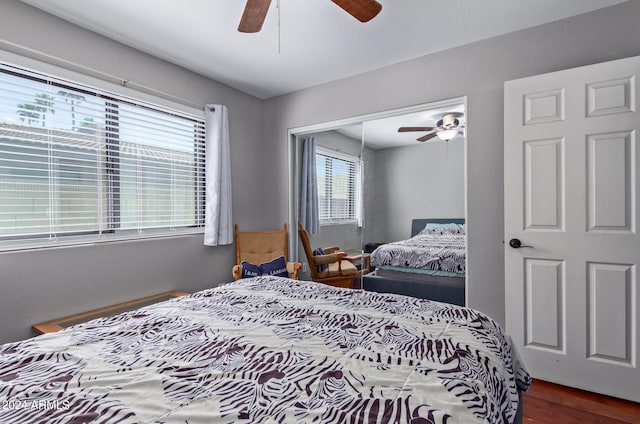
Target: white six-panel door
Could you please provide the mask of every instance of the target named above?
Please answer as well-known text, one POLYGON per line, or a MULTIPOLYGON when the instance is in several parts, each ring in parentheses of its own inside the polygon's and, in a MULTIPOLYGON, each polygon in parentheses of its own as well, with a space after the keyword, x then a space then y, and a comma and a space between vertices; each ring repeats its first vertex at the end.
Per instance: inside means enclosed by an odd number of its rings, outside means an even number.
POLYGON ((639 177, 640 150, 638 144, 640 117, 637 103, 640 99, 640 57, 636 57, 505 82, 505 135, 504 144, 506 328, 533 377, 640 402, 640 380, 638 342, 640 333, 638 324, 640 245, 638 230, 640 182, 639 177))

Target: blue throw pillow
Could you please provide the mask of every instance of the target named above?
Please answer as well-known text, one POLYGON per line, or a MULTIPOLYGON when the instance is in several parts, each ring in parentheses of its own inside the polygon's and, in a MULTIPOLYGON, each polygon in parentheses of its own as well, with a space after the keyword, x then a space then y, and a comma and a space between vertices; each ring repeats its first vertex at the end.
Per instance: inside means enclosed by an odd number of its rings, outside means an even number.
POLYGON ((284 277, 289 277, 289 274, 287 270, 286 263, 284 256, 280 256, 280 257, 268 262, 260 264, 260 270, 262 275, 266 275, 284 277))
POLYGON ((242 278, 250 278, 262 275, 260 269, 260 267, 251 263, 244 261, 243 260, 241 264, 242 270, 242 278))
MULTIPOLYGON (((318 248, 312 251, 314 256, 323 255, 325 255, 326 254, 322 248, 318 248)), ((328 265, 326 264, 320 264, 322 265, 317 265, 317 268, 318 272, 321 272, 325 271, 328 267, 328 265)))
POLYGON ((289 274, 286 267, 286 262, 284 256, 281 256, 269 262, 267 262, 257 265, 244 261, 241 262, 242 272, 242 278, 249 278, 266 275, 270 276, 289 277, 289 274))

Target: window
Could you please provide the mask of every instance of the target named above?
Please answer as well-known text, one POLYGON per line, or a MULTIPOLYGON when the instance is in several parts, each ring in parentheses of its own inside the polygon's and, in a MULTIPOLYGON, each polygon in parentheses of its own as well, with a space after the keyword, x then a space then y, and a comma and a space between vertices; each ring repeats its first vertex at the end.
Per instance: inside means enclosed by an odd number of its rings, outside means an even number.
POLYGON ((359 212, 358 202, 360 186, 360 161, 358 157, 350 156, 318 148, 316 152, 317 183, 318 187, 319 218, 321 223, 357 221, 359 212))
POLYGON ((0 64, 0 242, 14 247, 17 241, 61 242, 68 241, 93 241, 119 237, 163 235, 204 227, 204 119, 196 117, 5 64, 0 64))

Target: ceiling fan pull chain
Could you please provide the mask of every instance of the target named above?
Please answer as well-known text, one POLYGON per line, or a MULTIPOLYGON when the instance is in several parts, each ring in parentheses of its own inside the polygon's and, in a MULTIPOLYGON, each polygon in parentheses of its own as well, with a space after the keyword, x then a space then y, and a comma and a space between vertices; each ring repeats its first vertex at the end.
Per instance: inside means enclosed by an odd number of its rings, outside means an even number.
POLYGON ((280 0, 277 0, 277 5, 276 3, 278 18, 278 53, 280 56, 281 52, 281 17, 280 0))

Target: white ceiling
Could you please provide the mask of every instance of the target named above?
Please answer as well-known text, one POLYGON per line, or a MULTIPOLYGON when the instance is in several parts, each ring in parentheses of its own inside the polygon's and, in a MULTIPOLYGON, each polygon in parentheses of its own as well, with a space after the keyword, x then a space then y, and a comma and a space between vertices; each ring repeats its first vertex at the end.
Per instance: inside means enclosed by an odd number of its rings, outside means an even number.
POLYGON ((379 15, 367 23, 360 23, 329 0, 273 0, 262 31, 255 34, 238 33, 237 27, 245 2, 241 0, 21 0, 26 3, 93 31, 211 78, 254 96, 265 99, 465 44, 620 3, 627 0, 379 0, 383 7, 379 15))

